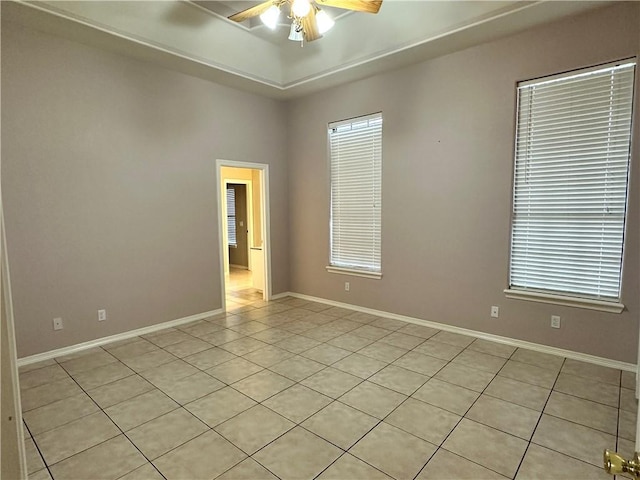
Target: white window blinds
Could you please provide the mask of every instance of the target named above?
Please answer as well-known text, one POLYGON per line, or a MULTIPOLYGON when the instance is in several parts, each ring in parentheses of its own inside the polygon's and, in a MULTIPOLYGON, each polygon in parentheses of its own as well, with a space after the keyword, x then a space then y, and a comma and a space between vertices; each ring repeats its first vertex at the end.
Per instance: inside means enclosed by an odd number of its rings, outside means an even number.
POLYGON ((515 154, 515 171, 512 225, 510 288, 528 289, 614 301, 619 301, 630 151, 631 119, 635 63, 627 61, 518 84, 518 109, 515 154))
POLYGON ((228 245, 233 247, 237 247, 236 228, 235 198, 235 189, 231 187, 226 188, 227 208, 227 214, 228 236, 228 245))
POLYGON ((328 130, 330 148, 331 176, 331 233, 330 266, 373 272, 381 272, 381 193, 382 171, 382 115, 379 113, 346 121, 331 123, 328 130))

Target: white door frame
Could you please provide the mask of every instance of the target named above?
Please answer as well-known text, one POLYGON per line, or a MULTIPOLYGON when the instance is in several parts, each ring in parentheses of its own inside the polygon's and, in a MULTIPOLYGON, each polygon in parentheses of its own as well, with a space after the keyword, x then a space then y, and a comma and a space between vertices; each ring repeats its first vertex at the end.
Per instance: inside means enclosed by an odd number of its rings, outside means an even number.
POLYGON ((272 291, 271 260, 270 212, 269 169, 269 164, 220 159, 216 159, 216 186, 218 205, 218 229, 221 294, 221 304, 223 311, 226 311, 226 294, 225 261, 224 251, 226 246, 225 225, 223 221, 223 215, 226 221, 226 195, 223 195, 222 183, 222 167, 230 167, 260 170, 261 196, 261 226, 263 243, 262 247, 264 256, 264 272, 265 278, 263 294, 263 299, 267 301, 271 299, 272 291))
MULTIPOLYGON (((247 223, 246 228, 248 232, 247 235, 247 246, 248 270, 252 271, 251 262, 251 248, 253 244, 253 194, 252 190, 253 182, 252 180, 227 178, 229 179, 224 179, 225 189, 228 188, 228 184, 242 184, 246 186, 245 196, 246 206, 246 221, 247 223)), ((223 223, 224 237, 226 240, 228 237, 228 227, 226 223, 223 223)), ((227 213, 226 195, 224 195, 223 211, 227 213)), ((227 268, 229 262, 227 257, 225 265, 225 272, 228 272, 227 268)), ((226 245, 228 242, 224 241, 226 245)))
POLYGON ((0 309, 0 323, 2 331, 3 343, 8 351, 2 353, 3 362, 8 360, 8 367, 4 366, 9 370, 10 384, 2 388, 8 388, 11 398, 3 392, 2 413, 3 430, 7 420, 12 416, 12 422, 5 427, 12 429, 10 445, 15 440, 19 458, 4 460, 8 462, 18 462, 17 468, 21 479, 27 479, 27 467, 24 440, 24 432, 21 407, 21 401, 17 360, 17 352, 15 336, 14 317, 9 267, 7 255, 5 230, 1 199, 0 200, 0 285, 4 299, 4 309, 0 309))

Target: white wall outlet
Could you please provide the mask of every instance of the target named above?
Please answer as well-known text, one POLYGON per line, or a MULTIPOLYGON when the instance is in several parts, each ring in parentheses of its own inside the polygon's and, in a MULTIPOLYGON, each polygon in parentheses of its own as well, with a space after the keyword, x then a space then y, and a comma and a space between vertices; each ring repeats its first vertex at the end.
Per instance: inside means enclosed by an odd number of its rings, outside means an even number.
POLYGON ((350 291, 350 284, 349 282, 345 282, 345 291, 350 291))
POLYGON ((491 317, 496 318, 500 317, 499 316, 499 307, 497 306, 492 306, 491 309, 491 317))
POLYGON ((561 317, 556 315, 552 315, 551 318, 551 327, 554 328, 560 328, 561 326, 561 317))
POLYGON ((101 309, 99 310, 98 311, 98 321, 103 321, 107 319, 106 309, 101 309))
POLYGON ((53 321, 53 329, 55 330, 59 330, 63 329, 63 323, 62 318, 54 318, 53 321))

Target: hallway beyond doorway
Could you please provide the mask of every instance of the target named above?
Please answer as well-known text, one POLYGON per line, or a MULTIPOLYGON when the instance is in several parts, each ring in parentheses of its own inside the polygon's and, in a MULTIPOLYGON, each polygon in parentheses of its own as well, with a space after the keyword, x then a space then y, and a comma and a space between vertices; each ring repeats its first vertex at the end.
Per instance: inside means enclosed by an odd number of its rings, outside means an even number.
POLYGON ((267 301, 270 297, 271 284, 269 238, 270 238, 268 165, 256 163, 240 162, 225 160, 216 160, 218 179, 219 218, 227 221, 219 221, 220 249, 220 259, 223 267, 221 275, 223 310, 236 313, 249 300, 267 301), (243 261, 236 254, 240 248, 244 252, 246 246, 247 253, 243 261), (240 193, 236 187, 244 187, 245 194, 240 193), (231 301, 232 305, 226 305, 227 299, 231 301), (245 213, 242 213, 244 201, 245 213), (246 234, 244 240, 239 237, 246 234), (228 286, 228 281, 234 285, 228 286))
POLYGON ((230 266, 229 273, 226 277, 226 307, 227 311, 232 312, 262 299, 262 292, 253 287, 253 276, 252 271, 236 267, 230 266))

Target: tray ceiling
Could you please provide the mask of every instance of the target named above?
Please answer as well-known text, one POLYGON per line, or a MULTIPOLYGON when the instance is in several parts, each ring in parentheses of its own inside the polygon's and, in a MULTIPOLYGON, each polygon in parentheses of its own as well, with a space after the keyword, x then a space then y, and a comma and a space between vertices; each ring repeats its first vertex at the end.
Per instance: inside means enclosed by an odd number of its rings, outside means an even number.
POLYGON ((269 30, 256 19, 238 24, 227 19, 228 15, 260 3, 253 1, 38 1, 2 2, 2 18, 77 41, 156 63, 183 72, 276 98, 291 98, 448 53, 602 5, 608 2, 576 1, 461 1, 385 0, 378 15, 348 12, 337 9, 326 9, 336 21, 335 27, 322 38, 301 48, 300 43, 287 40, 288 25, 284 22, 274 31, 269 30))

